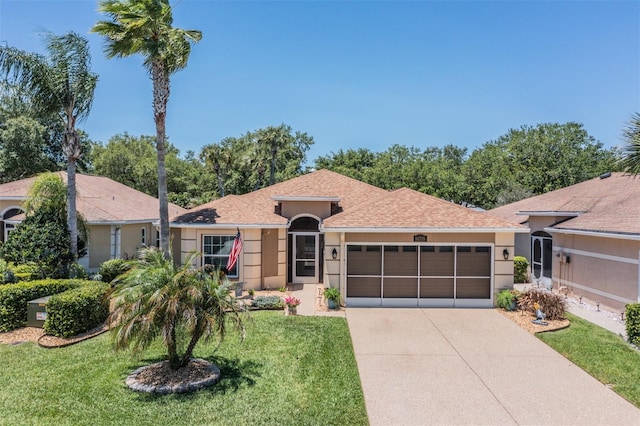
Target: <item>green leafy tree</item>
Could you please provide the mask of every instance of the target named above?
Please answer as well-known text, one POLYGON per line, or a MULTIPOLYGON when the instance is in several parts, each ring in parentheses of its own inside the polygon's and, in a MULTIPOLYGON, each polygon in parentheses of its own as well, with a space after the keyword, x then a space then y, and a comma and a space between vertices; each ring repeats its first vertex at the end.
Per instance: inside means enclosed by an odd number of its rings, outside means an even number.
POLYGON ((153 109, 156 128, 156 138, 160 227, 160 248, 169 256, 169 228, 167 175, 165 164, 166 111, 170 93, 170 75, 186 67, 191 49, 191 43, 200 41, 202 37, 201 31, 185 30, 173 27, 172 9, 168 0, 104 0, 99 3, 100 12, 108 15, 110 19, 96 23, 91 31, 106 37, 105 51, 108 58, 140 55, 144 57, 144 66, 150 74, 153 85, 153 109))
MULTIPOLYGON (((0 256, 9 261, 18 264, 35 264, 39 269, 42 278, 49 277, 57 278, 68 277, 69 266, 75 259, 70 249, 70 236, 67 226, 67 191, 64 183, 58 175, 50 173, 45 173, 35 180, 24 203, 26 214, 25 218, 9 235, 7 240, 0 248, 0 256)), ((86 227, 82 221, 79 225, 81 239, 77 243, 80 255, 86 254, 86 227)))
POLYGON ((598 142, 586 132, 582 124, 571 122, 563 124, 546 123, 535 126, 524 126, 518 129, 511 129, 497 140, 488 142, 472 153, 463 170, 467 181, 467 200, 486 209, 497 206, 499 195, 506 200, 513 200, 512 195, 517 193, 524 195, 530 193, 537 195, 575 184, 587 180, 605 172, 616 170, 616 156, 614 151, 603 149, 602 143, 598 142))
MULTIPOLYGON (((104 145, 95 145, 92 152, 93 171, 99 175, 105 176, 152 196, 157 196, 157 167, 156 150, 154 144, 155 138, 151 136, 143 136, 135 137, 126 133, 114 136, 104 145)), ((188 152, 185 158, 180 158, 180 153, 173 145, 167 142, 166 146, 165 165, 167 172, 167 187, 169 200, 185 207, 194 206, 209 201, 212 197, 214 185, 211 174, 207 172, 206 168, 195 156, 194 152, 188 152)))
POLYGON ((24 116, 7 119, 0 128, 0 182, 4 183, 25 178, 35 174, 50 170, 56 166, 46 154, 43 149, 45 128, 34 119, 24 116))
POLYGON ((624 170, 630 173, 636 174, 640 174, 640 113, 634 113, 632 117, 628 122, 623 131, 623 135, 625 142, 621 164, 624 170))
POLYGON ((218 184, 218 193, 221 198, 226 194, 242 194, 262 188, 275 182, 287 180, 302 174, 307 152, 313 143, 313 138, 304 132, 296 131, 286 124, 282 124, 276 127, 272 126, 247 133, 239 137, 228 137, 217 143, 207 145, 202 148, 200 157, 208 169, 215 174, 218 184), (269 181, 264 179, 269 168, 269 181))
POLYGON ((140 254, 139 260, 133 264, 133 268, 124 275, 114 295, 115 308, 109 320, 114 326, 112 331, 113 341, 116 349, 130 349, 136 352, 144 351, 159 337, 166 347, 169 366, 173 369, 178 369, 187 365, 198 342, 203 338, 208 341, 213 335, 222 340, 227 332, 228 321, 232 321, 241 332, 243 339, 245 331, 238 304, 230 294, 231 285, 226 278, 222 281, 218 272, 211 274, 191 268, 192 259, 188 259, 182 267, 176 267, 172 259, 166 257, 162 252, 155 249, 145 249, 140 254))
POLYGON ((34 110, 43 116, 56 116, 64 126, 61 147, 67 162, 67 189, 68 195, 67 222, 70 235, 70 249, 73 257, 77 259, 78 253, 77 240, 76 175, 77 163, 82 154, 82 145, 75 124, 88 116, 92 106, 97 77, 90 69, 91 60, 87 40, 75 33, 70 32, 61 36, 47 34, 46 39, 47 57, 6 46, 0 46, 0 71, 9 76, 12 81, 28 93, 34 110))

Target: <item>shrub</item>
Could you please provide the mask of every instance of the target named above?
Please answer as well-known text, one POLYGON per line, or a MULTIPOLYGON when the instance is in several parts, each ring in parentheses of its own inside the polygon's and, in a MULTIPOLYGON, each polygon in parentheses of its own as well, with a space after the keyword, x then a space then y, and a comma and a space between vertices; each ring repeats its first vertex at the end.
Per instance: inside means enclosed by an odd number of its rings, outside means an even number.
POLYGON ((63 280, 48 279, 28 282, 24 282, 0 286, 0 332, 12 330, 26 325, 27 319, 27 302, 34 299, 55 294, 60 293, 69 289, 79 287, 84 282, 79 280, 63 280))
POLYGON ((253 301, 252 306, 257 309, 268 310, 277 310, 284 309, 285 305, 284 301, 281 297, 277 296, 257 296, 253 301))
POLYGON ((528 275, 529 261, 525 257, 521 256, 514 256, 514 283, 523 283, 528 282, 528 275))
POLYGON ((42 278, 40 271, 37 265, 33 264, 21 264, 16 266, 10 267, 17 281, 30 281, 37 280, 42 278))
POLYGON ((518 300, 518 308, 535 313, 534 303, 538 303, 541 311, 545 314, 548 320, 564 319, 566 308, 566 303, 564 297, 549 291, 537 289, 530 289, 522 293, 522 295, 518 300))
POLYGON ((4 278, 7 271, 9 271, 9 267, 6 261, 5 260, 0 258, 0 284, 5 282, 5 280, 4 278))
POLYGON ((497 294, 496 301, 497 306, 503 309, 509 311, 514 311, 517 307, 517 303, 519 298, 522 294, 521 292, 513 289, 504 289, 497 294))
POLYGON ((43 328, 48 333, 60 337, 69 337, 91 329, 106 321, 109 314, 109 300, 107 296, 111 286, 105 283, 92 283, 54 295, 49 300, 46 307, 47 315, 43 328))
POLYGON ((98 274, 102 276, 102 281, 110 283, 116 278, 120 275, 128 271, 130 267, 125 260, 119 258, 115 258, 104 262, 100 266, 98 274))
POLYGON ((88 274, 86 270, 83 266, 76 262, 73 262, 69 267, 69 278, 82 279, 86 279, 88 278, 88 274))
POLYGON ((631 304, 626 304, 626 330, 628 342, 632 344, 640 347, 640 303, 635 303, 631 304))

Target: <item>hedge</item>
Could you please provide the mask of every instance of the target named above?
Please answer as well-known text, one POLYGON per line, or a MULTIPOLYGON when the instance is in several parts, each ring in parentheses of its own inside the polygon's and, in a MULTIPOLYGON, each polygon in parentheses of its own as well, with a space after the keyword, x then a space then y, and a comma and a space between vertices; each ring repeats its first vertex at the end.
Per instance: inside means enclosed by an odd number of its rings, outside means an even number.
POLYGON ((109 301, 107 295, 110 289, 110 284, 93 282, 88 285, 66 291, 52 296, 47 303, 47 316, 43 327, 46 333, 61 337, 69 337, 91 329, 104 322, 109 314, 109 301))
POLYGON ((0 332, 9 331, 26 325, 27 319, 27 302, 42 297, 60 293, 73 288, 76 288, 88 282, 83 280, 74 280, 46 279, 12 284, 0 285, 0 332))
POLYGON ((526 257, 520 256, 514 256, 514 283, 524 283, 528 282, 528 272, 529 262, 526 257))
POLYGON ((281 297, 277 296, 258 296, 253 300, 252 307, 259 310, 277 310, 284 309, 285 305, 284 301, 281 297))
POLYGON ((640 347, 640 303, 635 303, 631 304, 626 304, 626 330, 628 342, 635 345, 640 347))

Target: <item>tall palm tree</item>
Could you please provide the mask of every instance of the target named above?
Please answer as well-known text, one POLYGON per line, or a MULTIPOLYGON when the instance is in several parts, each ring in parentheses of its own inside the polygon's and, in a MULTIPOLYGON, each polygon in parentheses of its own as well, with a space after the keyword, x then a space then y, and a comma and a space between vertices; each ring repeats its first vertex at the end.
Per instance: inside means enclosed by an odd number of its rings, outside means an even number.
POLYGON ((150 74, 153 85, 153 107, 156 130, 156 142, 158 169, 158 189, 160 224, 160 246, 167 257, 169 252, 169 230, 167 180, 165 162, 166 109, 170 93, 170 75, 186 67, 191 49, 191 42, 201 41, 202 33, 196 30, 185 30, 173 27, 172 9, 168 0, 105 0, 100 2, 99 10, 109 16, 111 20, 97 22, 91 31, 106 36, 105 53, 108 58, 123 57, 140 54, 144 57, 144 65, 150 74))
POLYGON ((197 343, 203 338, 207 340, 213 336, 223 339, 227 331, 227 318, 231 319, 244 338, 244 327, 240 314, 241 309, 230 293, 231 283, 216 271, 211 274, 201 270, 194 270, 191 266, 196 254, 187 259, 182 267, 176 267, 171 258, 167 258, 163 252, 151 247, 140 252, 139 259, 127 273, 121 277, 114 296, 114 310, 110 317, 110 321, 113 326, 113 341, 116 349, 131 349, 135 352, 143 351, 157 338, 161 338, 167 349, 168 361, 171 368, 176 369, 187 366, 197 343))
POLYGON ((623 131, 623 136, 627 145, 623 149, 623 153, 622 165, 625 171, 635 174, 640 174, 640 113, 634 113, 631 119, 628 121, 626 126, 623 131))
POLYGON ((76 174, 77 162, 82 155, 80 139, 76 129, 76 123, 88 117, 93 101, 98 76, 90 71, 91 59, 87 40, 75 33, 71 32, 59 37, 50 33, 46 35, 48 57, 6 46, 0 46, 0 71, 9 77, 29 94, 35 111, 38 115, 45 116, 53 115, 59 118, 64 126, 62 149, 67 161, 67 191, 68 199, 67 218, 70 235, 71 254, 76 260, 78 253, 78 233, 76 199, 76 174))

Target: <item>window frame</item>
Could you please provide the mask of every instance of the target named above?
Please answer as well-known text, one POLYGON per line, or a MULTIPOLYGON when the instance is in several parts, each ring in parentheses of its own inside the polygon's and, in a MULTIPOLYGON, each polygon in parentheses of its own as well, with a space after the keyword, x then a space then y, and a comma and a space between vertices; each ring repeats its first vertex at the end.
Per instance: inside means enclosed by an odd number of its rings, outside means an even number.
MULTIPOLYGON (((202 257, 201 261, 203 266, 208 264, 215 265, 214 259, 219 259, 218 265, 220 268, 225 267, 228 261, 233 243, 236 237, 235 235, 203 234, 201 242, 202 244, 202 257), (207 247, 211 247, 211 253, 207 253, 207 247), (206 243, 207 239, 211 239, 211 243, 206 243), (215 250, 216 246, 219 250, 216 254, 215 250), (218 239, 217 244, 216 243, 215 239, 218 239)), ((232 270, 228 272, 227 276, 230 278, 239 278, 239 267, 241 260, 241 256, 239 256, 237 261, 232 270)))

